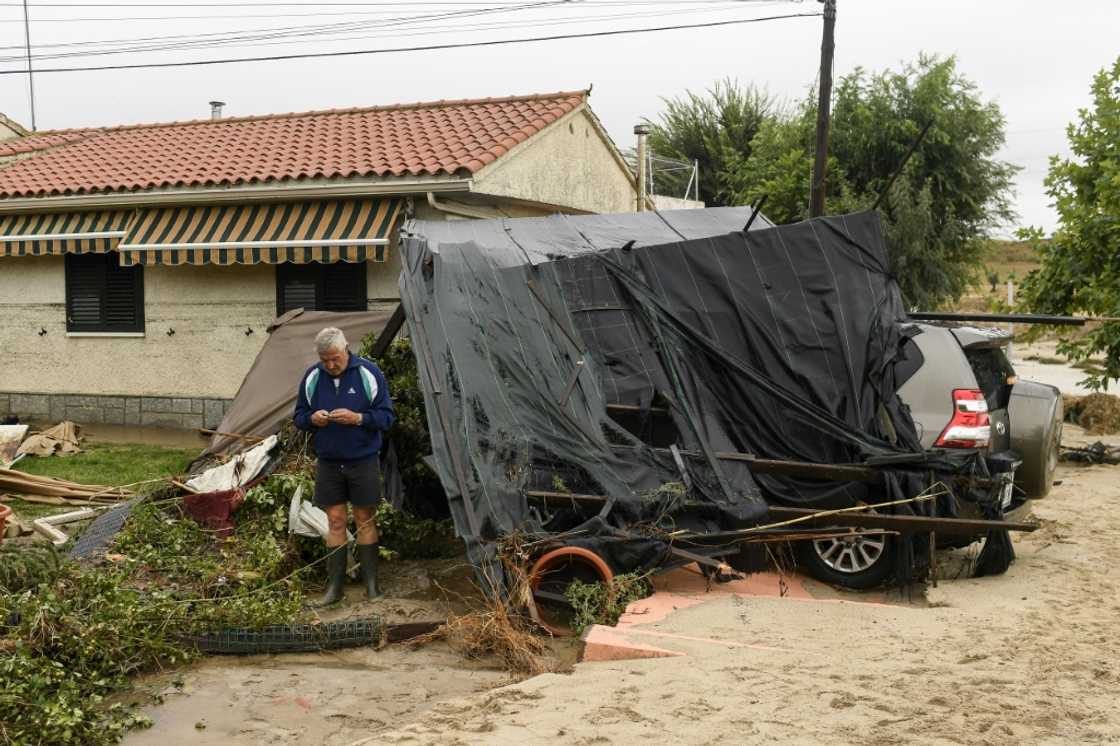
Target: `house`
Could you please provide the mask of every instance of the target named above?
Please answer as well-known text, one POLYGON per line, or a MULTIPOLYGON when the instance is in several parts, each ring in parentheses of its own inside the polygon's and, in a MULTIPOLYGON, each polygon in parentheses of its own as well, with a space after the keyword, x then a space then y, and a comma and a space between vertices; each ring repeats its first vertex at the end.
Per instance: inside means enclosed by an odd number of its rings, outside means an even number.
POLYGON ((0 135, 0 411, 43 420, 192 427, 215 426, 253 360, 274 317, 294 307, 341 311, 377 308, 397 302, 400 263, 395 244, 396 227, 403 218, 458 219, 633 211, 637 194, 634 176, 588 105, 588 91, 31 133, 5 119, 0 135))

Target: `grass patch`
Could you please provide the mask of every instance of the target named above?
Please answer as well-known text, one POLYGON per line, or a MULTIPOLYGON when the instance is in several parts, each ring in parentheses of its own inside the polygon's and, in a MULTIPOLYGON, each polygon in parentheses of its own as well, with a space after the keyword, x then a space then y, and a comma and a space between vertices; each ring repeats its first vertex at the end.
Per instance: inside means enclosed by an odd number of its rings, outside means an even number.
POLYGON ((1030 241, 994 240, 989 243, 985 255, 985 262, 991 264, 1040 264, 1040 259, 1037 251, 1030 241))
POLYGON ((117 486, 183 473, 190 461, 198 455, 199 449, 184 449, 138 444, 93 444, 85 446, 84 452, 65 457, 24 457, 13 468, 29 474, 59 478, 85 484, 117 486))

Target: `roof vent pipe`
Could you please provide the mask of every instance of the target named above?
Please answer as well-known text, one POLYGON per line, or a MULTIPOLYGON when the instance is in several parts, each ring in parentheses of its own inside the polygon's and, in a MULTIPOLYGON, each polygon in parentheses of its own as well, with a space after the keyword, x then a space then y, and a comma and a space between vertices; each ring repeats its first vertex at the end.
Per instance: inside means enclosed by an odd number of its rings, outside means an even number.
POLYGON ((636 174, 637 188, 636 211, 641 212, 647 210, 647 137, 650 131, 650 126, 646 124, 639 124, 634 127, 634 133, 637 137, 637 150, 636 155, 637 165, 636 174))
POLYGON ((211 118, 215 120, 222 118, 222 110, 226 102, 214 100, 209 102, 211 109, 211 118))

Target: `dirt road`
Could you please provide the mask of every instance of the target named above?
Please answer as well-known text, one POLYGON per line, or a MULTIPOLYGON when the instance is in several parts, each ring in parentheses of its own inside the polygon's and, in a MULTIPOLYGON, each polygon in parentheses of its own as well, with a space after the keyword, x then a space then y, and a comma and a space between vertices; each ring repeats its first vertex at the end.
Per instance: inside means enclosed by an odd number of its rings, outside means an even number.
MULTIPOLYGON (((439 704, 407 726, 379 732, 368 743, 631 743, 642 737, 689 744, 777 741, 797 743, 933 743, 937 744, 1100 743, 1120 741, 1120 521, 1120 467, 1060 467, 1062 483, 1034 511, 1044 528, 1016 539, 1017 561, 1004 577, 945 579, 915 603, 898 605, 744 597, 730 597, 675 612, 653 628, 669 634, 723 639, 724 646, 664 637, 657 644, 687 654, 682 658, 577 665, 575 674, 543 676, 486 693, 439 704)), ((941 573, 953 576, 961 564, 944 555, 941 573)), ((1068 428, 1067 443, 1081 438, 1076 428, 1068 428)))

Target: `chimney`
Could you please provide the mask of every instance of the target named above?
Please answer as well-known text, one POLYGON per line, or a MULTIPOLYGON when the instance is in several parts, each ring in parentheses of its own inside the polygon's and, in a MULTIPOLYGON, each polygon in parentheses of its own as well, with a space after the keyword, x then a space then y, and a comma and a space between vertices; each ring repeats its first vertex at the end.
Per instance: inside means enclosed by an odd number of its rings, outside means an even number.
POLYGON ((637 189, 636 212, 642 212, 646 210, 647 194, 647 137, 650 131, 649 124, 639 124, 634 127, 634 133, 637 137, 637 171, 636 175, 637 189))
POLYGON ((214 100, 209 102, 211 109, 211 118, 215 120, 222 118, 222 109, 226 102, 214 100))

